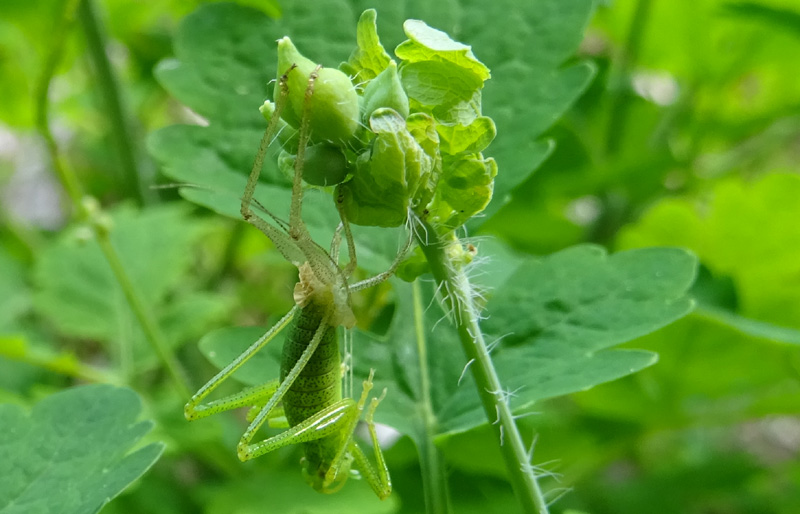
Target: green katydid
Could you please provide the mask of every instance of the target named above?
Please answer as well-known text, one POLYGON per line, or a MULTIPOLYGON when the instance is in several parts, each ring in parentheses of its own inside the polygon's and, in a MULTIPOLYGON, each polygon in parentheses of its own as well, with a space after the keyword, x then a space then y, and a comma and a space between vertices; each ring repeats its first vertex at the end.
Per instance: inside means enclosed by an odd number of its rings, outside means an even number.
MULTIPOLYGON (((341 220, 329 252, 313 241, 302 219, 303 174, 306 146, 321 118, 330 132, 331 113, 319 114, 321 103, 341 106, 353 98, 348 91, 331 91, 331 87, 341 87, 345 80, 353 87, 346 75, 336 70, 294 61, 287 66, 276 87, 275 109, 261 143, 241 203, 242 217, 270 238, 280 253, 299 268, 299 280, 294 290, 295 307, 274 326, 199 390, 185 406, 185 418, 192 420, 240 407, 251 406, 255 415, 238 444, 238 457, 246 461, 290 444, 302 444, 304 448, 304 474, 312 488, 325 493, 334 492, 344 485, 351 467, 358 469, 381 500, 391 493, 390 475, 379 446, 373 418, 375 410, 386 392, 368 402, 374 370, 364 384, 359 400, 342 395, 342 364, 337 341, 338 326, 353 327, 355 320, 349 301, 350 293, 375 285, 392 275, 411 245, 411 236, 389 269, 374 277, 351 285, 347 281, 357 265, 353 237, 339 197, 336 201, 341 220), (299 117, 299 123, 289 222, 285 223, 270 214, 277 227, 254 214, 251 204, 267 149, 281 126, 284 109, 299 117), (288 325, 289 329, 283 351, 280 378, 220 399, 203 402, 208 395, 288 325), (363 414, 367 424, 377 465, 373 466, 352 435, 363 414), (285 415, 285 432, 254 443, 255 434, 267 419, 271 424, 285 415), (348 245, 349 263, 341 268, 337 261, 342 232, 348 245), (298 90, 302 92, 300 106, 292 98, 298 90), (322 98, 315 104, 315 96, 322 98)), ((338 123, 347 133, 351 128, 348 123, 338 123)), ((332 140, 331 133, 325 133, 325 140, 332 140)), ((278 43, 287 46, 288 37, 278 43)))

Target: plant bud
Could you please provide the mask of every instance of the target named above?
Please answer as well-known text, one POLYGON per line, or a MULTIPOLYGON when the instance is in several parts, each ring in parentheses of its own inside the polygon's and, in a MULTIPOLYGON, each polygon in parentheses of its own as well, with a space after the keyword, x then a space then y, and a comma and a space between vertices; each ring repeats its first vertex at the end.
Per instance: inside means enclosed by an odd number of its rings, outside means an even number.
MULTIPOLYGON (((310 136, 313 141, 346 142, 354 136, 359 125, 359 97, 348 76, 337 69, 322 67, 317 72, 318 76, 314 83, 308 111, 310 136)), ((287 104, 282 113, 282 118, 293 127, 299 128, 304 112, 305 97, 311 73, 317 68, 317 64, 302 55, 287 36, 278 41, 278 80, 275 85, 274 94, 275 102, 280 98, 281 90, 280 79, 283 74, 287 74, 288 95, 287 104)))
POLYGON ((390 108, 397 112, 404 119, 408 117, 410 110, 408 97, 404 91, 397 72, 397 66, 394 61, 390 61, 389 65, 374 79, 369 82, 365 88, 363 98, 363 117, 367 121, 375 110, 384 107, 390 108))

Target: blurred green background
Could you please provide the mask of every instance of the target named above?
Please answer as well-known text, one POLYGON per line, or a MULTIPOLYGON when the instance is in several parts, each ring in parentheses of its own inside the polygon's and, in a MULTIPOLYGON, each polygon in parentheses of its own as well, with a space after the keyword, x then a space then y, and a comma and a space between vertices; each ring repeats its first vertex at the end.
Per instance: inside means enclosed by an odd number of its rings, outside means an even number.
MULTIPOLYGON (((693 315, 625 346, 659 352, 659 363, 627 378, 535 406, 535 415, 520 420, 523 434, 538 433, 536 456, 552 498, 562 493, 551 512, 733 514, 794 514, 800 511, 800 178, 800 7, 796 0, 748 2, 715 0, 569 2, 544 14, 556 18, 576 11, 574 29, 583 33, 573 54, 554 57, 554 67, 590 61, 597 72, 560 119, 521 120, 540 125, 553 150, 537 170, 497 203, 495 215, 477 229, 477 236, 497 236, 511 253, 543 255, 586 241, 618 250, 656 245, 691 248, 702 265, 693 293, 699 306, 693 315)), ((86 2, 3 0, 0 6, 0 402, 27 406, 71 385, 98 381, 130 386, 143 398, 145 416, 157 423, 145 440, 166 442, 166 452, 148 473, 109 505, 103 513, 423 512, 419 464, 413 442, 403 436, 386 451, 396 490, 393 501, 377 504, 362 483, 332 497, 317 496, 300 479, 297 449, 287 449, 242 466, 233 454, 244 420, 231 415, 212 422, 188 425, 182 418, 182 396, 172 386, 108 275, 99 269, 100 254, 81 245, 91 234, 83 223, 71 223, 72 209, 41 131, 43 101, 49 106, 49 128, 61 162, 78 176, 82 187, 110 212, 124 263, 147 277, 139 285, 194 387, 214 372, 194 344, 204 333, 219 326, 260 324, 290 308, 294 271, 258 232, 182 201, 160 173, 144 142, 150 132, 175 123, 203 123, 203 119, 170 96, 156 79, 156 64, 174 55, 173 40, 181 19, 206 2, 110 0, 86 2), (43 94, 42 78, 50 66, 54 78, 43 94), (73 24, 60 21, 75 6, 73 24)), ((490 432, 486 426, 446 439, 442 445, 455 512, 515 512, 517 508, 490 432)), ((381 323, 386 290, 356 306, 363 319, 381 323)), ((381 8, 425 19, 426 8, 413 2, 386 2, 381 8)), ((280 0, 238 2, 279 17, 280 0)), ((521 98, 507 98, 510 107, 525 102, 526 84, 520 84, 521 98)), ((504 38, 503 27, 494 27, 495 38, 504 38)), ((455 0, 440 8, 459 9, 455 0)))

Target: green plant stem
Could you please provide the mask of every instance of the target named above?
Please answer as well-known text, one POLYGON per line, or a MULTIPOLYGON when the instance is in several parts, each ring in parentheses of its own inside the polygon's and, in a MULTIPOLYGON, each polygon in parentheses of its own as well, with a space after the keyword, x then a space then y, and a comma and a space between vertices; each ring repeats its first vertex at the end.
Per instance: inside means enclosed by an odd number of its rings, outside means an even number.
POLYGON ((506 466, 510 481, 523 512, 534 514, 548 514, 547 504, 539 486, 528 455, 495 369, 478 322, 479 316, 472 300, 472 288, 461 266, 453 262, 447 251, 447 246, 432 226, 423 221, 419 221, 421 226, 416 230, 418 242, 428 262, 435 280, 443 296, 443 301, 452 321, 455 325, 488 420, 494 428, 506 466))
POLYGON ((99 228, 95 230, 99 245, 115 276, 122 289, 128 303, 139 323, 149 343, 164 365, 183 398, 191 397, 191 392, 186 378, 183 374, 176 359, 170 350, 162 333, 154 317, 146 305, 143 299, 134 286, 110 240, 108 232, 99 228))
POLYGON ((52 46, 36 88, 36 111, 37 128, 46 143, 53 167, 71 202, 75 213, 82 219, 89 222, 102 251, 133 312, 142 328, 147 340, 160 358, 183 397, 189 397, 191 393, 188 384, 157 325, 154 316, 145 306, 145 302, 136 290, 115 249, 111 243, 107 225, 102 222, 103 214, 98 208, 87 208, 92 202, 84 201, 84 193, 76 174, 65 163, 61 157, 58 145, 49 127, 49 87, 63 52, 67 35, 74 20, 74 14, 79 0, 72 0, 64 4, 64 9, 55 29, 52 46))
POLYGON ((420 378, 420 417, 422 422, 419 454, 426 510, 427 514, 443 514, 451 511, 449 503, 446 475, 442 466, 439 452, 434 443, 434 438, 438 422, 434 413, 431 403, 431 392, 423 309, 419 281, 414 281, 412 285, 415 329, 419 362, 420 378))
POLYGON ((116 147, 121 171, 121 177, 126 193, 140 204, 143 204, 147 194, 142 187, 133 141, 135 141, 130 129, 131 125, 126 114, 121 97, 118 83, 106 52, 106 39, 98 20, 94 5, 92 0, 81 0, 77 12, 87 43, 87 47, 97 78, 98 87, 103 97, 105 108, 105 112, 111 124, 110 134, 116 147))
POLYGON ((617 72, 612 75, 610 89, 614 96, 611 104, 609 121, 606 134, 606 142, 605 149, 607 157, 617 153, 624 138, 625 129, 628 121, 631 102, 630 94, 626 86, 631 77, 631 71, 637 60, 646 23, 649 16, 652 0, 638 0, 627 37, 623 47, 620 52, 619 62, 617 72))
POLYGON ((74 14, 80 0, 71 0, 65 2, 61 16, 54 30, 51 48, 46 58, 42 72, 36 85, 35 92, 36 125, 39 132, 45 141, 54 171, 65 190, 74 208, 78 211, 83 196, 83 192, 77 177, 62 165, 56 140, 50 131, 48 111, 49 105, 49 88, 56 69, 63 55, 67 35, 74 21, 74 14))

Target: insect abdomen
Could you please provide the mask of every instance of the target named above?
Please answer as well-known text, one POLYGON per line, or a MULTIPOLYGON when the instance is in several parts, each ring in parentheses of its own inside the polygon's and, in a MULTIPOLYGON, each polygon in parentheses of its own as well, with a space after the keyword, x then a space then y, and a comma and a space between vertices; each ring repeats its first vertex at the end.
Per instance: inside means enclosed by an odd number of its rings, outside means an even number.
MULTIPOLYGON (((326 407, 341 399, 341 359, 339 354, 336 327, 328 326, 317 349, 283 398, 283 404, 289 424, 293 426, 326 407)), ((301 309, 291 326, 284 345, 281 364, 280 378, 281 382, 295 365, 310 343, 322 320, 325 309, 311 303, 301 309)))

